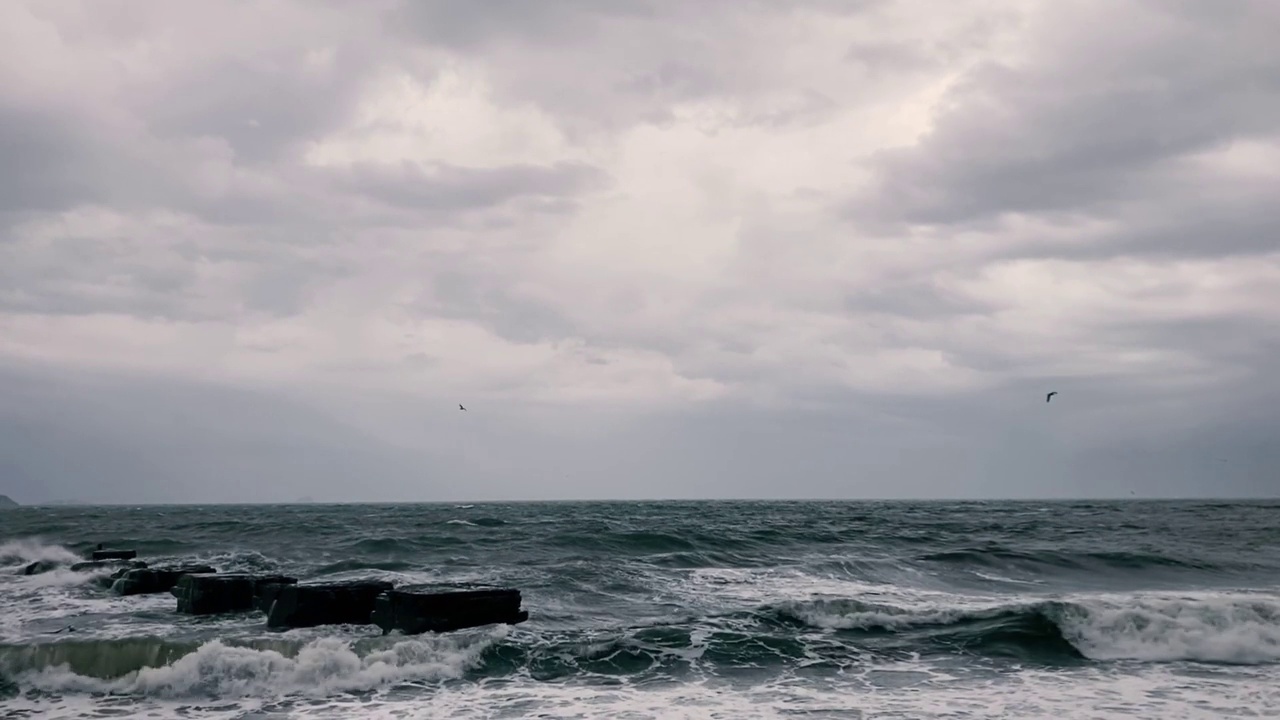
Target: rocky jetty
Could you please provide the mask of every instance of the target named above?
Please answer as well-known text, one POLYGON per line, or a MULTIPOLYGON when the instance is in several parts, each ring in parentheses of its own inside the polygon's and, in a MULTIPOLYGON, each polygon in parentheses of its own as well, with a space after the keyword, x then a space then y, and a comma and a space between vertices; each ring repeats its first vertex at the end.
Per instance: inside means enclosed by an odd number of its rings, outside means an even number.
MULTIPOLYGON (((145 562, 134 560, 129 561, 84 561, 71 564, 68 569, 73 572, 86 572, 108 568, 118 568, 117 577, 127 570, 148 567, 145 562)), ((28 564, 17 572, 21 575, 36 575, 52 571, 62 566, 60 562, 49 560, 38 560, 28 564)))
MULTIPOLYGON (((520 590, 491 586, 440 584, 397 587, 387 580, 365 579, 343 581, 299 583, 296 578, 280 575, 255 575, 247 573, 219 573, 210 565, 188 564, 152 567, 137 558, 136 549, 110 550, 99 544, 91 559, 69 565, 70 571, 81 572, 114 569, 109 575, 104 573, 95 580, 116 594, 124 596, 170 592, 177 600, 177 613, 196 615, 249 612, 256 609, 265 614, 268 629, 305 628, 326 625, 377 625, 385 634, 394 631, 410 634, 451 631, 493 624, 516 624, 528 621, 529 614, 521 608, 522 598, 520 590)), ((18 574, 33 575, 60 568, 62 564, 40 559, 19 569, 18 574)))
MULTIPOLYGON (((177 599, 177 612, 199 615, 250 611, 260 606, 261 592, 268 587, 293 584, 297 582, 296 578, 284 576, 257 576, 240 573, 221 574, 190 574, 180 577, 171 592, 177 599)), ((278 593, 277 589, 272 592, 273 598, 278 593)))
POLYGON ((256 607, 264 614, 269 615, 273 604, 276 598, 285 585, 280 583, 266 583, 258 587, 255 599, 256 607))
POLYGON ((379 580, 356 580, 342 582, 276 585, 273 593, 274 597, 266 609, 268 627, 275 629, 299 628, 323 625, 354 624, 368 625, 377 596, 394 588, 391 582, 379 580))
POLYGON ((124 550, 112 550, 98 549, 93 551, 90 559, 93 561, 118 560, 130 560, 137 558, 137 551, 132 549, 124 550))
POLYGON ((185 575, 215 573, 215 569, 206 565, 187 565, 149 568, 129 569, 115 577, 111 588, 116 594, 123 595, 151 594, 169 592, 177 583, 180 578, 185 575))
POLYGON ((138 560, 97 560, 93 561, 86 561, 75 563, 69 566, 69 569, 74 572, 87 572, 95 570, 113 568, 117 570, 139 569, 148 567, 146 562, 138 560))
POLYGON ((417 634, 427 632, 444 632, 493 624, 516 624, 528 620, 528 613, 521 609, 522 596, 519 590, 493 587, 420 585, 396 588, 379 595, 370 621, 381 628, 384 634, 396 629, 406 634, 417 634))

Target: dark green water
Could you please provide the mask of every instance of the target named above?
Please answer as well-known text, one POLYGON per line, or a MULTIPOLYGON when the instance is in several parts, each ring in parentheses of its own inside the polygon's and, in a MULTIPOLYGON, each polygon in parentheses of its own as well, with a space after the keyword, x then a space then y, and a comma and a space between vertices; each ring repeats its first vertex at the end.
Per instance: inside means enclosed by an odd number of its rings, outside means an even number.
POLYGON ((36 717, 143 715, 166 717, 772 717, 1230 717, 1280 711, 1280 503, 1137 502, 941 503, 726 502, 27 508, 0 514, 0 709, 36 717), (306 580, 377 577, 397 582, 478 581, 521 588, 530 622, 434 636, 382 637, 370 627, 335 627, 268 633, 260 613, 197 619, 174 614, 172 596, 114 597, 90 574, 57 570, 25 578, 15 571, 35 559, 67 564, 99 543, 134 548, 150 563, 201 561, 226 571, 283 572, 306 580))

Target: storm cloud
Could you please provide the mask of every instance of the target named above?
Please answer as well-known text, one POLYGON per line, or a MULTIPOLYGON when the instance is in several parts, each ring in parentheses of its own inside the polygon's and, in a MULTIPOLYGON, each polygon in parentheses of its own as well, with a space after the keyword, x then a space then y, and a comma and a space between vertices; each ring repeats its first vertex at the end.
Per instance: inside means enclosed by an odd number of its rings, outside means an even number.
POLYGON ((1280 184, 1280 10, 1270 3, 960 1, 930 8, 899 2, 428 2, 221 4, 29 2, 0 5, 0 491, 26 503, 69 498, 113 502, 695 497, 997 497, 1275 495, 1280 385, 1269 368, 1280 347, 1280 184))

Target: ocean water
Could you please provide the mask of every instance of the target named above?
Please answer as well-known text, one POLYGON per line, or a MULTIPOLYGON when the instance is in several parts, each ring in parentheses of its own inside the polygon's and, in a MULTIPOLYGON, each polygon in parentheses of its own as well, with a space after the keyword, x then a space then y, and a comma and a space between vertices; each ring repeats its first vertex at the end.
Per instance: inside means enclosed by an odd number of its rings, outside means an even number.
POLYGON ((0 513, 0 717, 31 718, 1079 718, 1239 718, 1280 716, 1280 503, 1126 502, 700 502, 27 508, 0 513), (98 544, 134 548, 150 563, 200 561, 224 571, 280 572, 306 579, 378 577, 398 582, 473 581, 519 587, 530 621, 408 638, 357 625, 272 633, 258 612, 211 618, 178 616, 172 595, 115 597, 100 583, 103 573, 74 573, 64 568, 98 544), (21 566, 39 558, 63 564, 49 573, 21 577, 21 566))

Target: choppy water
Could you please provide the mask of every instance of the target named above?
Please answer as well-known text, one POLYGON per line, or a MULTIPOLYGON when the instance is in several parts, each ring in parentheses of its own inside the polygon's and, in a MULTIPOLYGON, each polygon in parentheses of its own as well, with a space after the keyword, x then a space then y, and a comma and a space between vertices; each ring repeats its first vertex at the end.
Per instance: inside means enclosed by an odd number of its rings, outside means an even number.
POLYGON ((1280 503, 992 503, 670 502, 538 504, 28 508, 0 513, 0 716, 24 717, 715 718, 1238 718, 1280 716, 1280 503), (98 543, 136 548, 147 561, 201 561, 225 570, 282 572, 306 579, 380 577, 398 582, 479 581, 521 588, 529 622, 418 637, 379 636, 375 627, 335 627, 268 633, 260 613, 198 619, 175 614, 173 596, 114 597, 97 582, 103 574, 56 571, 24 578, 15 571, 36 558, 69 564, 98 543))

